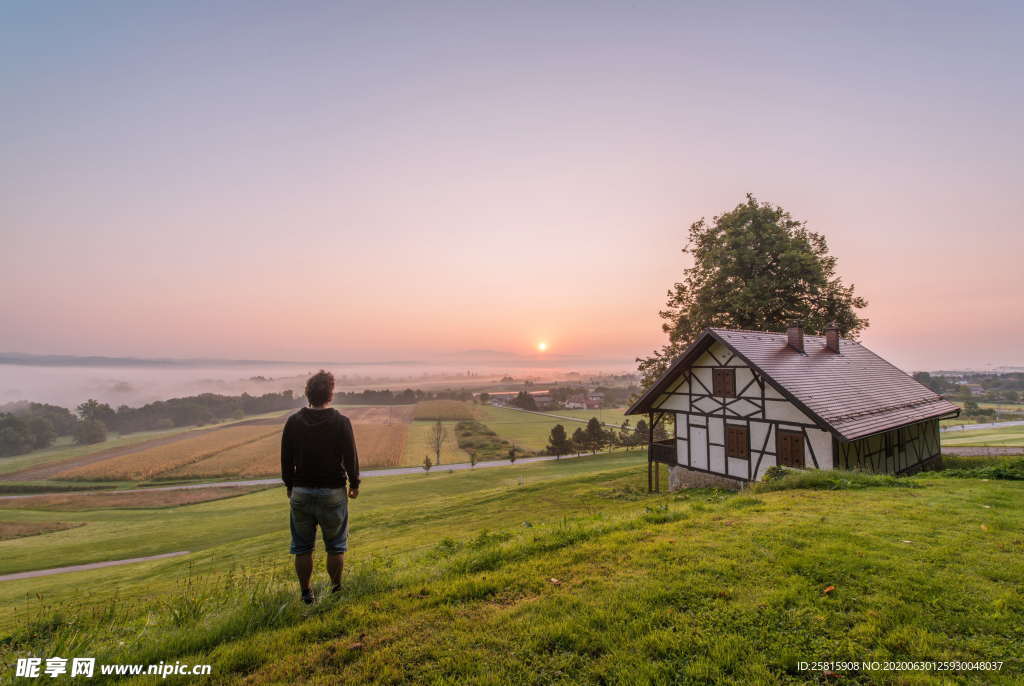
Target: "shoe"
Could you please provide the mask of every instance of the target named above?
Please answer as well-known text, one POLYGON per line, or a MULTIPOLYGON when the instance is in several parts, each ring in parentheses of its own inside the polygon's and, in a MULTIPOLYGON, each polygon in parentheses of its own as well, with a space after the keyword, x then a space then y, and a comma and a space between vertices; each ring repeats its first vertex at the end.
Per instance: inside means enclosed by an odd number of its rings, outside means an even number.
POLYGON ((313 604, 315 600, 315 597, 311 589, 306 589, 301 592, 301 597, 303 602, 308 605, 313 604))

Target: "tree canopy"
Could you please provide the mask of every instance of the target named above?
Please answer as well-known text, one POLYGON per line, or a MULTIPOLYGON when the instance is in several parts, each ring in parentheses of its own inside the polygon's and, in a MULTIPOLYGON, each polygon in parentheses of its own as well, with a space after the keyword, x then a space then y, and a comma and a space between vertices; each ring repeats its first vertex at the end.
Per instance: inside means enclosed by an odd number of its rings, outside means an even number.
POLYGON ((715 327, 783 332, 790 322, 800 321, 808 333, 821 334, 830 322, 836 322, 843 336, 856 337, 869 323, 856 312, 868 304, 854 293, 854 284, 846 285, 836 273, 837 259, 830 254, 825 237, 808 229, 806 223, 795 219, 783 208, 760 202, 749 193, 745 202, 709 222, 702 218, 691 225, 688 242, 682 253, 692 256, 695 264, 683 271, 683 279, 670 288, 666 308, 659 313, 670 342, 649 357, 636 359, 645 385, 651 384, 704 328, 715 327))

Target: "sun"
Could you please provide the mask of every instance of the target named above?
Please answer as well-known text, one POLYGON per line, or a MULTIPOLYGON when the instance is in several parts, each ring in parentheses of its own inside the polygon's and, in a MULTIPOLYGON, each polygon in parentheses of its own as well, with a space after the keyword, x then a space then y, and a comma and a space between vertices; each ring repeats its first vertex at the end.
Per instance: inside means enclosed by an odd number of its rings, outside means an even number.
POLYGON ((548 343, 543 341, 539 342, 538 341, 537 347, 538 351, 542 352, 546 351, 548 347, 548 343))

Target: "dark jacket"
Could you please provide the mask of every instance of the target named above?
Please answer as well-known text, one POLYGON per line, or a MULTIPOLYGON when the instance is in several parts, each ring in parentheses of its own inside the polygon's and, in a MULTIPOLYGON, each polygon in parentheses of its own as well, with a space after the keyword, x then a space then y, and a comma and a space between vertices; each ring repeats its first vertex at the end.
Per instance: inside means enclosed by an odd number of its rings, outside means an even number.
POLYGON ((351 488, 357 489, 360 483, 358 458, 352 425, 349 419, 333 408, 320 410, 309 408, 303 408, 289 417, 282 432, 281 457, 282 480, 288 488, 295 486, 314 488, 344 488, 347 482, 351 488))

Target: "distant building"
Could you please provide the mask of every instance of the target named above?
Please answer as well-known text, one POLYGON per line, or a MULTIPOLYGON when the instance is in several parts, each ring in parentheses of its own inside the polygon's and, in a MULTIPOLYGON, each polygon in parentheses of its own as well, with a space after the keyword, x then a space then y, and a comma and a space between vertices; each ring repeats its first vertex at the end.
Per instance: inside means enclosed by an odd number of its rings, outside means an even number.
POLYGON ((539 410, 540 409, 549 409, 554 406, 554 402, 549 392, 546 391, 542 392, 530 393, 533 398, 539 410))
POLYGON ((604 402, 604 394, 597 391, 589 393, 586 397, 586 409, 602 409, 604 402))
POLYGON ((581 395, 574 395, 569 397, 564 404, 565 409, 585 409, 587 408, 585 395, 579 394, 581 395))

